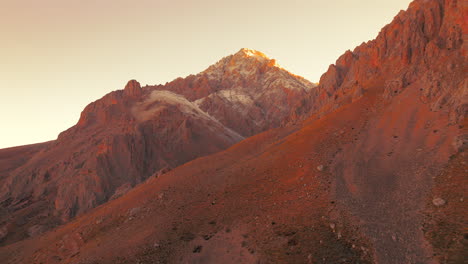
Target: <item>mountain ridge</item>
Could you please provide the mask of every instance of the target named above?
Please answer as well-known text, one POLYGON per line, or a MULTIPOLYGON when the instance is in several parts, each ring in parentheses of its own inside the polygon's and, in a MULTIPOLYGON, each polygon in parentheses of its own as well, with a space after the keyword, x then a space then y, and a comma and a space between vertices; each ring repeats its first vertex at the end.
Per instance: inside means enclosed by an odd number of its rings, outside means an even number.
MULTIPOLYGON (((466 216, 459 216, 463 205, 463 174, 466 170, 466 106, 467 78, 463 71, 466 66, 466 44, 462 36, 468 29, 462 18, 468 12, 466 4, 453 0, 417 0, 385 27, 376 39, 342 55, 323 76, 319 87, 310 90, 284 121, 297 126, 280 126, 248 138, 226 150, 188 162, 157 178, 152 178, 123 196, 79 217, 74 221, 42 236, 0 248, 0 257, 11 263, 39 261, 55 263, 152 263, 156 262, 235 263, 417 263, 458 262, 464 255, 466 216)), ((191 103, 217 89, 204 78, 191 77, 171 84, 171 90, 176 91, 186 84, 196 84, 188 92, 191 103)))
POLYGON ((432 102, 433 111, 451 104, 457 105, 451 114, 452 122, 460 121, 466 108, 466 84, 446 83, 445 86, 457 86, 457 91, 453 94, 439 88, 444 86, 437 83, 437 79, 444 79, 448 82, 457 82, 460 78, 447 78, 448 75, 457 76, 462 69, 463 59, 466 55, 466 48, 462 48, 463 35, 467 33, 466 23, 463 19, 467 7, 452 1, 433 1, 417 0, 410 4, 408 10, 399 12, 390 24, 386 25, 379 33, 376 39, 361 44, 352 51, 348 51, 338 58, 335 64, 330 65, 328 71, 321 76, 317 89, 311 90, 306 97, 292 112, 290 116, 298 115, 300 120, 321 108, 324 114, 342 105, 357 99, 364 93, 370 76, 385 75, 388 79, 386 85, 386 96, 390 97, 399 93, 409 85, 419 79, 425 79, 425 85, 422 91, 424 100, 432 102), (459 60, 447 66, 440 61, 446 61, 449 56, 458 56, 459 60))
MULTIPOLYGON (((29 156, 16 154, 15 149, 3 150, 13 158, 0 159, 0 203, 2 207, 0 211, 0 243, 6 244, 39 235, 53 227, 67 222, 75 217, 123 193, 152 176, 159 176, 172 169, 193 159, 223 150, 245 138, 243 131, 249 131, 248 135, 281 125, 272 115, 266 117, 263 113, 269 111, 273 104, 257 105, 257 98, 230 90, 234 87, 218 85, 223 91, 223 100, 218 100, 210 105, 222 110, 223 115, 236 122, 229 123, 207 110, 206 105, 212 99, 203 98, 197 101, 189 101, 182 95, 168 89, 157 89, 153 87, 142 87, 138 81, 130 80, 122 90, 117 90, 109 93, 85 107, 76 125, 60 133, 57 139, 44 145, 24 147, 25 151, 34 152, 29 156), (261 119, 262 125, 249 121, 251 113, 257 114, 257 120, 261 119), (253 108, 248 110, 244 102, 253 108), (27 221, 28 215, 35 215, 27 221)), ((253 71, 250 78, 257 74, 256 69, 261 66, 271 70, 274 65, 264 65, 270 61, 260 52, 243 49, 235 55, 241 60, 242 67, 250 67, 253 71)), ((243 83, 243 76, 230 76, 229 72, 224 77, 234 82, 243 83)), ((277 80, 283 78, 285 70, 278 70, 270 74, 277 80)), ((271 92, 282 89, 280 84, 270 88, 271 92)), ((275 94, 280 99, 287 96, 281 92, 275 94)), ((183 89, 190 90, 189 82, 183 89)), ((211 82, 217 82, 216 78, 211 78, 211 82)))

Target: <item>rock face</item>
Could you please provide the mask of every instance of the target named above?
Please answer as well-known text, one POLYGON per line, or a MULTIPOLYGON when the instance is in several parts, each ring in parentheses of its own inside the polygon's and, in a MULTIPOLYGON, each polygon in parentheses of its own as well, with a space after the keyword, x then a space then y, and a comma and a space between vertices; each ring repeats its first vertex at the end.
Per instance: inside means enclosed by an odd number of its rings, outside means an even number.
POLYGON ((127 96, 136 97, 141 96, 142 92, 141 86, 140 83, 135 80, 130 80, 127 84, 124 89, 124 95, 127 96))
POLYGON ((236 131, 244 137, 248 137, 263 131, 280 126, 288 119, 291 107, 299 102, 315 85, 301 77, 292 74, 280 67, 275 60, 269 58, 261 52, 249 49, 242 49, 236 54, 226 57, 199 74, 190 76, 184 79, 180 78, 164 86, 154 87, 158 89, 166 89, 181 94, 226 126, 236 131))
POLYGON ((223 59, 200 74, 183 79, 178 79, 164 86, 143 87, 135 80, 129 81, 123 90, 115 91, 90 104, 84 109, 78 122, 75 126, 60 134, 56 141, 37 146, 0 151, 0 223, 16 230, 14 236, 3 234, 0 243, 10 243, 63 223, 109 200, 120 196, 134 186, 152 176, 176 167, 193 159, 223 150, 249 136, 273 127, 278 127, 289 111, 289 107, 313 85, 300 77, 293 75, 282 69, 260 52, 243 49, 236 54, 223 59))
POLYGON ((408 86, 417 82, 420 87, 420 100, 430 105, 433 111, 449 111, 451 123, 460 123, 467 111, 467 81, 464 72, 466 68, 466 46, 463 41, 463 34, 467 35, 466 18, 466 5, 462 1, 450 0, 444 1, 418 0, 411 3, 408 11, 401 11, 390 24, 383 28, 376 39, 363 44, 344 54, 335 62, 321 78, 318 88, 309 91, 308 95, 295 107, 291 116, 292 120, 303 119, 314 113, 325 114, 343 105, 358 99, 381 80, 385 80, 383 96, 387 99, 401 94, 408 86))

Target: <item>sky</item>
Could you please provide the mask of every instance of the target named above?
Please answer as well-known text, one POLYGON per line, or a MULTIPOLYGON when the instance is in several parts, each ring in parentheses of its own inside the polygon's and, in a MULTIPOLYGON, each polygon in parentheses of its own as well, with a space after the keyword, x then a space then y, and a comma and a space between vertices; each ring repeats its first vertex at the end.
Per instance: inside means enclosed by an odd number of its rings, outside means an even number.
POLYGON ((238 0, 8 0, 0 0, 0 148, 36 143, 56 139, 59 133, 76 124, 84 107, 113 90, 123 89, 128 80, 136 79, 142 84, 163 84, 176 78, 198 73, 219 60, 244 48, 256 49, 275 59, 284 69, 318 83, 320 77, 335 60, 348 49, 352 50, 361 43, 375 38, 382 27, 389 23, 399 11, 408 7, 410 0, 238 0))

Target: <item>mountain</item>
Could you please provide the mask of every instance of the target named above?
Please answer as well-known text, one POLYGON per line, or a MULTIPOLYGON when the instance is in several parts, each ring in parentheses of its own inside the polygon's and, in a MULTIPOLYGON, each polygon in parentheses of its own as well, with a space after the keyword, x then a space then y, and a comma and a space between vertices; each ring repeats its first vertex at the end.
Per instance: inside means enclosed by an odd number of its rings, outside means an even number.
POLYGON ((214 117, 227 127, 236 131, 244 137, 248 137, 272 128, 278 127, 288 120, 291 107, 299 103, 304 96, 316 85, 299 76, 290 73, 279 66, 275 60, 258 51, 244 48, 235 54, 224 58, 204 71, 196 75, 192 75, 184 79, 180 78, 163 86, 157 86, 156 89, 169 90, 182 95, 199 106, 203 110, 214 117))
MULTIPOLYGON (((299 129, 289 126, 275 128, 248 138, 223 151, 188 162, 159 177, 154 177, 115 200, 109 202, 44 235, 0 248, 0 258, 7 263, 386 263, 463 263, 466 256, 466 208, 467 165, 465 152, 468 138, 466 129, 467 51, 464 37, 467 33, 466 18, 468 7, 464 2, 453 0, 416 0, 381 31, 377 38, 346 53, 322 76, 320 84, 306 93, 291 109, 291 115, 282 122, 301 125, 299 129)), ((187 97, 190 102, 206 97, 213 92, 197 97, 187 97)))
POLYGON ((234 55, 228 56, 198 75, 176 80, 163 86, 151 86, 143 87, 135 80, 129 81, 123 90, 114 91, 86 107, 76 125, 60 134, 57 140, 39 145, 0 150, 0 243, 6 244, 37 235, 122 194, 153 175, 158 176, 193 159, 223 150, 251 135, 280 125, 290 109, 286 107, 278 108, 274 103, 287 102, 296 103, 313 84, 280 68, 259 51, 243 49, 234 55), (203 80, 209 81, 213 86, 202 86, 203 80), (197 91, 204 88, 204 92, 197 91))
MULTIPOLYGON (((43 145, 30 157, 20 153, 23 164, 13 167, 2 172, 2 181, 1 192, 3 229, 14 230, 11 240, 22 239, 27 235, 32 236, 58 224, 65 222, 77 215, 121 194, 161 170, 168 170, 195 158, 220 151, 243 139, 240 135, 224 126, 181 96, 167 91, 143 91, 136 81, 130 81, 124 90, 113 92, 85 108, 77 125, 62 133, 57 140, 43 145)), ((1 151, 11 159, 14 148, 1 151)), ((5 231, 2 237, 9 241, 5 231)), ((5 164, 11 164, 6 159, 5 164)))

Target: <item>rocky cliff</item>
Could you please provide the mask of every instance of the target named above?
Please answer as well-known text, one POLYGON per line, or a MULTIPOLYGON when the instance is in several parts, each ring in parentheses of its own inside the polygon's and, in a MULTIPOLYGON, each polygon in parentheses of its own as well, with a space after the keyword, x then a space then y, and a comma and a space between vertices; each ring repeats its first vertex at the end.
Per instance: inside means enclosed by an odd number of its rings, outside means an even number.
POLYGON ((466 66, 467 45, 465 40, 467 33, 467 5, 462 1, 435 1, 419 0, 411 3, 407 11, 401 11, 392 22, 383 28, 376 39, 363 44, 357 47, 352 51, 348 51, 337 60, 320 79, 319 85, 316 89, 310 90, 307 96, 294 109, 291 115, 293 120, 302 119, 319 112, 323 115, 345 104, 355 101, 381 80, 385 81, 383 96, 388 99, 402 93, 408 86, 417 82, 420 87, 418 100, 430 105, 432 111, 443 111, 450 115, 451 123, 460 123, 466 114, 468 97, 467 93, 466 66))

